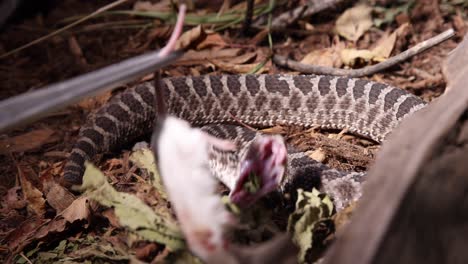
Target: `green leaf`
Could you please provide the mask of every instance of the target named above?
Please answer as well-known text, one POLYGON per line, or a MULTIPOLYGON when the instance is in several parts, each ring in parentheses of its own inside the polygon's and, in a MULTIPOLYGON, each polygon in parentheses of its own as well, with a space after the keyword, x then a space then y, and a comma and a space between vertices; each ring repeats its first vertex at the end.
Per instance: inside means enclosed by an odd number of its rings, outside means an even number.
POLYGON ((154 241, 165 245, 172 250, 180 249, 185 247, 183 237, 177 225, 170 220, 157 214, 147 205, 136 196, 132 194, 120 192, 116 190, 106 181, 105 177, 100 170, 88 162, 86 162, 86 170, 84 175, 82 188, 86 190, 89 197, 101 204, 108 207, 113 207, 121 225, 145 239, 150 241, 154 241))
POLYGON ((133 152, 130 156, 130 161, 134 163, 138 167, 141 169, 147 170, 151 176, 151 180, 153 185, 156 189, 163 199, 167 200, 168 198, 167 194, 163 186, 162 180, 158 172, 155 161, 153 153, 150 149, 146 148, 142 148, 133 152))
POLYGON ((331 200, 328 196, 318 195, 320 194, 315 188, 310 192, 303 191, 302 189, 298 189, 298 197, 296 203, 296 209, 290 216, 288 222, 288 231, 292 234, 293 242, 300 248, 299 257, 299 262, 304 263, 307 251, 311 249, 313 244, 313 232, 320 222, 327 220, 330 218, 333 211, 333 204, 331 200))

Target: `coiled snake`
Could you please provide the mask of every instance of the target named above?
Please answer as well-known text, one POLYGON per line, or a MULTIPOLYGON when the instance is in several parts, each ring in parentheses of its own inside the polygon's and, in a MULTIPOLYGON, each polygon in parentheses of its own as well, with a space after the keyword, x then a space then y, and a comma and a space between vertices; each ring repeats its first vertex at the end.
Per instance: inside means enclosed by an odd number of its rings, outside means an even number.
MULTIPOLYGON (((282 124, 339 129, 344 129, 381 143, 386 137, 405 117, 422 108, 425 104, 423 100, 401 89, 384 84, 361 79, 342 77, 311 75, 222 75, 218 76, 183 77, 167 78, 162 80, 168 112, 188 121, 195 126, 209 125, 204 129, 217 137, 235 139, 245 144, 255 138, 254 132, 233 125, 221 126, 212 124, 234 124, 238 121, 259 128, 282 124)), ((72 151, 64 172, 65 183, 73 184, 80 183, 84 172, 84 160, 92 160, 99 153, 111 151, 139 137, 152 131, 155 117, 155 90, 152 82, 146 82, 129 89, 118 95, 90 116, 85 125, 81 128, 78 139, 72 151)), ((330 194, 337 208, 341 209, 351 201, 360 197, 365 174, 353 172, 342 172, 328 167, 307 157, 304 153, 295 151, 292 147, 288 147, 287 174, 280 188, 280 192, 293 192, 300 187, 306 189, 316 187, 330 194)), ((239 161, 235 159, 226 159, 213 156, 212 166, 215 175, 223 174, 222 168, 239 161)))

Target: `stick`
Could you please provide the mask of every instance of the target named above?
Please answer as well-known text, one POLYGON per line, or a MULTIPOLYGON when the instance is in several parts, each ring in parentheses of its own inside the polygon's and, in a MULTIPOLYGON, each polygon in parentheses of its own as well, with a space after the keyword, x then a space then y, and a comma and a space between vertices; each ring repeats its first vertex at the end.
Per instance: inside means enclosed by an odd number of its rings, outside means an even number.
POLYGON ((247 35, 249 30, 251 26, 253 14, 254 0, 247 0, 247 4, 245 18, 242 31, 244 35, 247 35))
POLYGON ((411 48, 397 55, 390 58, 383 62, 370 66, 359 69, 343 69, 304 64, 294 60, 289 59, 285 57, 277 55, 273 56, 273 61, 278 65, 303 73, 314 74, 332 75, 356 77, 368 76, 386 69, 406 60, 435 46, 450 38, 456 34, 452 28, 434 37, 422 42, 411 48))

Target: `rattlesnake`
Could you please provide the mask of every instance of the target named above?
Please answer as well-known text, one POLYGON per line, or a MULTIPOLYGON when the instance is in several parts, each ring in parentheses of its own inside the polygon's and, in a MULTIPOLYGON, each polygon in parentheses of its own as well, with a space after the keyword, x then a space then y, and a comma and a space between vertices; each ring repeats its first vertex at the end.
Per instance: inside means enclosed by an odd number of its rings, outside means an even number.
MULTIPOLYGON (((211 75, 196 77, 180 77, 161 79, 168 112, 188 121, 195 126, 201 126, 209 124, 234 124, 240 121, 245 124, 259 128, 282 124, 347 130, 381 143, 391 131, 400 123, 402 119, 425 106, 423 100, 401 89, 384 84, 361 79, 320 75, 211 75)), ((69 184, 81 183, 85 160, 91 160, 99 153, 107 152, 132 141, 152 130, 155 117, 155 90, 152 82, 145 82, 123 92, 92 114, 80 131, 79 136, 64 170, 64 181, 69 184)), ((293 193, 297 187, 308 189, 312 187, 320 188, 331 195, 337 207, 341 208, 361 196, 361 186, 366 174, 353 172, 349 173, 335 170, 312 160, 302 153, 291 148, 288 157, 288 173, 279 191, 293 193)), ((204 130, 223 138, 239 138, 245 142, 254 138, 255 134, 239 127, 210 125, 204 130)), ((225 159, 214 162, 227 162, 225 159)))

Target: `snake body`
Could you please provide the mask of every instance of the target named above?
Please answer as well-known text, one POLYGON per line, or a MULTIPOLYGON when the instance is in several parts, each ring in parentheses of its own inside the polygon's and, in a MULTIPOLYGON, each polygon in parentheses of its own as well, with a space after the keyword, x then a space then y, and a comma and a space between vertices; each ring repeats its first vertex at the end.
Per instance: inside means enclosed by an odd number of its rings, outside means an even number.
MULTIPOLYGON (((179 77, 162 79, 162 87, 168 112, 187 121, 196 126, 202 126, 212 124, 233 124, 240 122, 259 128, 282 124, 347 130, 381 143, 386 137, 405 117, 422 108, 426 104, 420 98, 398 88, 384 84, 361 79, 320 75, 210 75, 195 77, 179 77)), ((90 116, 80 130, 78 139, 72 151, 64 170, 64 181, 71 184, 80 183, 84 172, 84 160, 93 160, 97 154, 114 150, 152 131, 156 115, 155 110, 155 90, 152 82, 145 82, 127 90, 118 95, 90 116)), ((348 173, 335 170, 312 160, 300 152, 292 150, 288 155, 288 175, 281 188, 281 192, 292 192, 299 187, 304 188, 317 187, 331 194, 339 208, 360 196, 364 174, 352 172, 348 173)), ((246 142, 256 136, 234 126, 224 126, 210 125, 205 130, 219 137, 233 139, 240 138, 246 142)), ((215 158, 218 167, 231 161, 215 158)))

